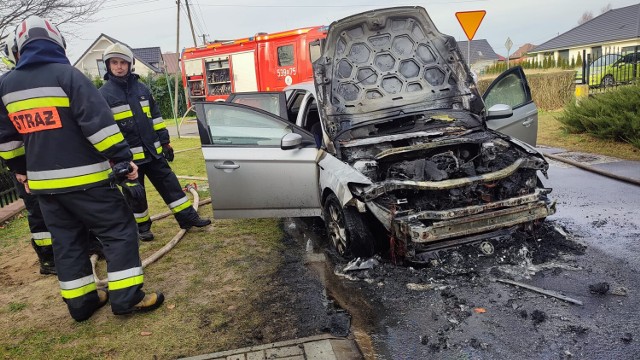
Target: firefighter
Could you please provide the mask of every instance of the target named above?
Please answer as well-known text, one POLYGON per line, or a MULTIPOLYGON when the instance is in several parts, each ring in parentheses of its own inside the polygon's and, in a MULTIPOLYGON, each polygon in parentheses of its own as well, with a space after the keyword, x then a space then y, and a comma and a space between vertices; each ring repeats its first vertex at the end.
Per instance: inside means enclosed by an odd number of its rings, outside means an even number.
MULTIPOLYGON (((104 49, 103 58, 107 71, 103 79, 108 80, 99 90, 111 108, 115 120, 132 150, 134 162, 138 165, 139 182, 144 186, 144 177, 148 177, 174 215, 181 229, 188 229, 193 226, 202 227, 212 224, 209 219, 200 218, 179 183, 178 179, 171 169, 167 161, 173 161, 174 153, 170 143, 169 134, 158 107, 149 89, 142 83, 138 81, 139 76, 133 73, 134 57, 132 51, 124 44, 116 43, 104 49)), ((153 239, 146 200, 141 202, 129 201, 138 225, 139 238, 144 241, 153 239)))
POLYGON ((30 16, 17 26, 14 45, 20 57, 16 67, 5 77, 0 86, 0 154, 27 191, 37 195, 45 222, 54 239, 53 250, 61 293, 72 318, 78 321, 86 320, 110 298, 113 314, 126 314, 154 310, 164 302, 164 296, 158 292, 146 294, 142 291, 143 273, 139 254, 136 223, 122 195, 112 183, 114 178, 133 184, 137 176, 137 167, 132 161, 131 151, 114 121, 110 109, 93 84, 79 71, 71 66, 65 54, 65 41, 54 24, 37 16, 30 16), (88 229, 92 230, 104 245, 104 255, 107 261, 108 294, 105 289, 98 289, 93 277, 89 253, 88 229))
MULTIPOLYGON (((26 192, 23 184, 19 183, 14 176, 13 179, 18 195, 24 202, 25 207, 27 210, 27 218, 31 234, 31 244, 34 249, 39 260, 40 268, 40 274, 56 274, 52 245, 52 237, 46 226, 36 197, 26 192)), ((18 57, 17 50, 13 46, 15 39, 15 33, 10 31, 8 35, 5 39, 5 43, 0 46, 0 50, 2 50, 3 61, 10 70, 14 68, 18 57)), ((0 76, 0 84, 3 79, 8 72, 0 76)))
MULTIPOLYGON (((13 182, 19 197, 23 200, 27 213, 27 219, 31 234, 31 244, 37 255, 40 267, 39 272, 44 275, 52 274, 56 276, 55 263, 52 245, 52 237, 47 228, 36 196, 26 192, 25 187, 22 183, 18 182, 16 178, 12 177, 13 182)), ((1 55, 3 55, 3 61, 11 70, 15 67, 18 57, 17 50, 14 46, 9 44, 15 44, 15 33, 10 31, 5 39, 5 43, 0 45, 1 55)), ((96 254, 103 258, 102 245, 96 237, 90 232, 90 254, 96 254)), ((5 74, 0 77, 0 84, 3 78, 5 74)))

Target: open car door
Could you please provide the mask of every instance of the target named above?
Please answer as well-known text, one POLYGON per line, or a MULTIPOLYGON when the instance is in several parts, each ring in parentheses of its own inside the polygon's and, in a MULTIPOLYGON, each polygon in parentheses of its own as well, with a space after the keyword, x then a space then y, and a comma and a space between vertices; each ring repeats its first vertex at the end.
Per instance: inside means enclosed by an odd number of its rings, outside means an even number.
POLYGON ((286 120, 267 111, 243 105, 226 102, 195 103, 198 124, 211 194, 215 218, 244 218, 320 216, 321 210, 318 180, 317 151, 315 141, 311 134, 286 120))
POLYGON ((533 146, 536 146, 537 133, 538 129, 538 111, 536 106, 532 99, 530 89, 526 77, 522 68, 518 66, 506 71, 496 78, 487 89, 483 96, 486 108, 488 109, 497 104, 505 104, 510 106, 513 110, 513 115, 506 118, 488 120, 487 125, 490 129, 495 130, 523 141, 533 146))
POLYGON ((243 92, 241 93, 234 93, 230 94, 226 101, 228 102, 240 104, 258 108, 284 118, 288 118, 286 99, 284 92, 243 92))

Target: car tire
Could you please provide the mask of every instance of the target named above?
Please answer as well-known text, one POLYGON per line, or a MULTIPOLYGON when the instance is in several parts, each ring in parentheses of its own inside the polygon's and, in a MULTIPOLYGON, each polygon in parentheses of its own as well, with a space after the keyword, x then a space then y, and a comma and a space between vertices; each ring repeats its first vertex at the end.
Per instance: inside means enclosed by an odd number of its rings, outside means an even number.
POLYGON ((325 223, 328 237, 331 245, 338 254, 344 258, 349 259, 358 257, 369 258, 375 254, 375 239, 365 221, 363 216, 353 207, 342 207, 338 199, 334 194, 330 194, 325 203, 324 210, 325 223))
POLYGON ((611 75, 606 75, 602 80, 601 82, 601 86, 604 87, 611 87, 615 85, 615 81, 613 76, 611 75))

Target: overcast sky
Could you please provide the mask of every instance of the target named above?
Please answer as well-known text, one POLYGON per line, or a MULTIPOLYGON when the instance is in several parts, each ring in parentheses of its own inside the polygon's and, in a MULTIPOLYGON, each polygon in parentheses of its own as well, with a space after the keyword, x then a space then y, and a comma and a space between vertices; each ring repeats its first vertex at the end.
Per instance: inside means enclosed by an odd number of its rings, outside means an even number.
MULTIPOLYGON (((202 45, 202 34, 206 34, 207 39, 232 39, 251 36, 258 32, 274 32, 316 25, 328 25, 335 20, 370 9, 409 5, 417 5, 425 8, 440 31, 453 36, 459 41, 467 39, 455 16, 458 11, 486 10, 486 15, 473 39, 487 39, 497 53, 504 56, 508 53, 504 45, 508 37, 513 41, 512 53, 525 43, 540 44, 576 26, 579 19, 586 10, 598 16, 609 3, 614 9, 635 4, 640 0, 436 0, 408 2, 404 1, 372 0, 347 1, 343 0, 189 0, 197 41, 202 45)), ((71 61, 75 62, 100 34, 104 33, 135 48, 159 46, 163 52, 176 52, 176 0, 108 0, 96 17, 95 21, 80 28, 61 27, 62 33, 72 31, 77 36, 67 36, 68 47, 67 53, 71 61)), ((194 45, 183 0, 180 23, 180 49, 194 45)))

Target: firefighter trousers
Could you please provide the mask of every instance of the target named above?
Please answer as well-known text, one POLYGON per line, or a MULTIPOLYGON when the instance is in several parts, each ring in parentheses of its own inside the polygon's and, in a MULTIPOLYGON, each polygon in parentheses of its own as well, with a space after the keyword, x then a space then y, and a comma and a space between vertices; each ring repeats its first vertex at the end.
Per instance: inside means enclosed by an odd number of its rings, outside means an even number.
POLYGON ((16 178, 12 176, 16 188, 19 196, 24 202, 27 213, 27 218, 31 234, 31 243, 37 255, 41 265, 54 266, 54 258, 52 244, 52 237, 45 223, 40 207, 37 196, 27 193, 23 184, 18 182, 16 178))
MULTIPOLYGON (((181 228, 188 228, 191 223, 199 218, 199 216, 193 207, 191 202, 180 184, 178 179, 164 158, 158 159, 152 158, 150 162, 138 164, 138 180, 144 186, 145 177, 148 177, 150 181, 159 193, 169 208, 172 212, 181 228)), ((151 223, 148 213, 147 201, 134 201, 127 196, 125 196, 135 216, 140 232, 146 231, 150 229, 151 223)))
POLYGON ((47 226, 55 239, 53 247, 61 293, 71 315, 75 319, 88 318, 98 306, 99 300, 89 257, 89 228, 101 240, 107 265, 108 283, 112 312, 123 313, 130 309, 144 298, 143 285, 143 272, 139 254, 137 230, 131 211, 119 190, 115 186, 103 185, 85 190, 59 194, 39 195, 40 206, 47 226))

